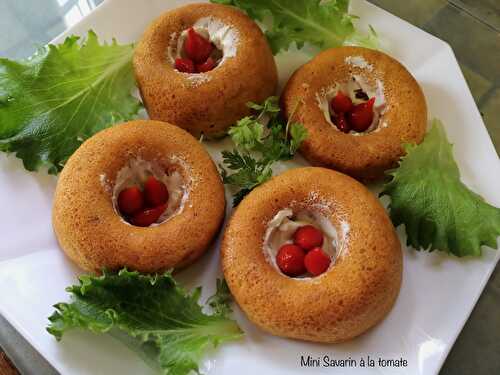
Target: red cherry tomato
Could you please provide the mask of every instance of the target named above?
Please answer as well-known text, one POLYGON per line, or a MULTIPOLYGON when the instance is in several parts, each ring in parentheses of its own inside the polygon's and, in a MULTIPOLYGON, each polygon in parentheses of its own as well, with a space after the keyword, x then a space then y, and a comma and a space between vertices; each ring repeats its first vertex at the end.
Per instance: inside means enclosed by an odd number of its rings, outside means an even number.
POLYGON ((320 247, 316 247, 309 251, 306 255, 304 259, 304 263, 307 270, 310 273, 314 276, 317 276, 325 272, 328 268, 331 262, 330 258, 320 247))
POLYGON ((200 64, 206 61, 212 52, 214 48, 213 44, 208 40, 199 34, 191 27, 188 31, 187 36, 184 43, 184 52, 186 53, 187 57, 194 61, 195 63, 200 64))
POLYGON ((284 244, 279 250, 276 258, 277 264, 281 271, 286 275, 293 277, 302 275, 306 270, 304 264, 305 251, 298 246, 291 244, 284 244))
POLYGON ((346 96, 342 91, 338 91, 336 95, 331 101, 330 105, 335 114, 344 113, 351 111, 353 107, 353 105, 352 101, 349 96, 346 96))
POLYGON ((306 251, 316 247, 322 246, 323 242, 323 235, 321 231, 311 225, 306 225, 301 227, 296 230, 293 236, 293 240, 295 245, 299 246, 306 251))
POLYGON ((142 209, 144 205, 144 201, 143 194, 139 188, 134 186, 135 187, 130 187, 123 190, 119 193, 117 202, 120 213, 124 215, 130 215, 135 213, 142 209))
POLYGON ((349 133, 350 129, 351 130, 350 126, 345 117, 345 113, 341 112, 337 114, 333 120, 338 129, 344 133, 349 133))
POLYGON ((150 209, 146 209, 139 212, 134 215, 130 218, 130 223, 136 226, 146 227, 156 222, 165 210, 167 205, 164 204, 150 209))
POLYGON ((189 59, 181 58, 177 58, 175 61, 175 67, 178 71, 186 73, 194 73, 195 71, 195 67, 193 61, 189 59))
POLYGON ((164 204, 168 201, 169 195, 167 188, 164 183, 160 181, 153 176, 149 176, 144 185, 144 192, 145 200, 149 207, 155 207, 164 204))
POLYGON ((202 72, 206 72, 212 70, 215 66, 215 61, 212 57, 208 57, 208 59, 202 64, 197 64, 196 67, 197 72, 202 73, 202 72))
POLYGON ((368 129, 373 119, 373 106, 375 101, 374 97, 365 102, 357 105, 348 113, 347 118, 351 128, 358 132, 362 132, 368 129))

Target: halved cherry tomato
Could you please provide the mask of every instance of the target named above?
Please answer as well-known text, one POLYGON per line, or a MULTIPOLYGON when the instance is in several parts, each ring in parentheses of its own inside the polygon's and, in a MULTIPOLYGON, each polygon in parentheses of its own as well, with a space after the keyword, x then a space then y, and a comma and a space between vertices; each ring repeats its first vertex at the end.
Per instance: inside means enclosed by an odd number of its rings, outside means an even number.
POLYGON ((279 250, 276 259, 277 264, 280 270, 286 275, 293 277, 302 275, 306 270, 304 262, 305 253, 303 249, 298 246, 291 244, 284 244, 279 250))
POLYGON ((304 259, 304 263, 307 270, 310 273, 314 276, 317 276, 325 272, 328 268, 331 262, 330 258, 320 247, 316 247, 309 251, 306 255, 304 259))
POLYGON ((215 61, 212 57, 208 57, 208 58, 205 62, 201 64, 197 64, 196 67, 197 72, 202 73, 202 72, 206 72, 212 70, 215 66, 215 61))
POLYGON ((130 215, 135 213, 141 210, 144 206, 144 200, 142 191, 138 187, 135 186, 124 189, 119 193, 117 201, 119 210, 123 215, 130 215))
POLYGON ((293 240, 295 245, 299 246, 306 251, 316 247, 322 246, 323 242, 323 235, 321 231, 311 225, 306 225, 301 227, 296 230, 293 236, 293 240))
POLYGON ((356 105, 347 115, 347 119, 352 129, 358 132, 362 132, 368 129, 373 119, 374 114, 373 111, 373 107, 375 100, 374 96, 366 102, 356 105))
POLYGON ((336 95, 331 101, 330 105, 335 114, 344 113, 348 112, 353 109, 353 105, 352 101, 349 96, 345 95, 342 91, 338 91, 336 95))
POLYGON ((334 120, 333 120, 338 129, 344 133, 350 133, 348 132, 352 129, 351 128, 349 124, 346 119, 345 114, 342 112, 341 112, 336 115, 335 116, 334 120))
POLYGON ((188 29, 187 36, 184 43, 184 51, 188 57, 195 63, 200 64, 206 61, 212 52, 214 48, 213 44, 195 31, 192 27, 188 29))
POLYGON ((195 71, 195 67, 193 61, 189 59, 183 58, 177 58, 175 61, 175 67, 178 71, 186 73, 194 73, 195 71))
POLYGON ((168 201, 169 195, 167 188, 164 183, 159 180, 153 176, 149 176, 144 185, 144 194, 146 202, 149 207, 155 207, 164 204, 168 201))
POLYGON ((133 215, 130 219, 130 223, 136 226, 146 227, 156 222, 160 217, 166 209, 166 205, 164 204, 150 209, 146 209, 139 212, 133 215))

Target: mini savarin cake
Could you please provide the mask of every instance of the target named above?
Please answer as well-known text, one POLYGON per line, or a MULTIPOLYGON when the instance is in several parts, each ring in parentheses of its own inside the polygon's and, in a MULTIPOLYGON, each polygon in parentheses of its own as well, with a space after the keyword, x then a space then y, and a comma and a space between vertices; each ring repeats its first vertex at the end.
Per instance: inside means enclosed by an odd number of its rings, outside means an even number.
POLYGON ((274 94, 277 84, 277 68, 270 48, 265 37, 257 24, 241 11, 233 7, 215 4, 200 3, 184 6, 164 13, 149 26, 135 49, 133 64, 136 78, 144 104, 151 119, 170 122, 187 130, 197 137, 201 135, 214 136, 222 135, 229 126, 250 113, 246 103, 250 101, 259 102, 274 94))
POLYGON ((138 120, 114 126, 98 133, 84 142, 68 160, 58 180, 53 207, 53 225, 58 242, 67 255, 84 270, 98 272, 104 268, 113 270, 125 267, 144 272, 158 272, 166 269, 186 266, 199 257, 208 247, 219 230, 224 217, 225 204, 224 189, 218 172, 209 155, 196 139, 180 128, 166 123, 155 121, 138 120))
POLYGON ((238 304, 252 322, 271 334, 310 341, 332 343, 345 341, 361 334, 382 320, 390 311, 399 293, 402 275, 402 255, 399 239, 385 210, 369 190, 349 176, 319 167, 294 168, 254 189, 237 207, 226 228, 221 249, 223 272, 229 287, 238 304))
POLYGON ((363 181, 375 180, 383 177, 385 170, 396 166, 399 159, 404 153, 403 144, 408 143, 420 143, 425 135, 427 120, 427 111, 425 99, 420 86, 404 66, 391 57, 379 51, 358 47, 340 47, 324 51, 296 71, 288 81, 281 98, 281 102, 286 116, 301 123, 307 128, 309 136, 302 144, 300 151, 308 161, 315 165, 335 169, 363 181))

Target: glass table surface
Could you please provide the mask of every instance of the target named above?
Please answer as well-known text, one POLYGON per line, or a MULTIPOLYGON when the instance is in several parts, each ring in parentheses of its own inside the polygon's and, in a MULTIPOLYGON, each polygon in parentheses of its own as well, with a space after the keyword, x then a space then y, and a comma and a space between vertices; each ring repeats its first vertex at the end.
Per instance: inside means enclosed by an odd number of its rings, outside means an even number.
MULTIPOLYGON (((474 98, 498 153, 500 149, 500 0, 371 0, 374 4, 448 42, 453 48, 474 98)), ((21 58, 29 56, 37 45, 43 45, 77 22, 104 0, 0 0, 0 57, 21 58)), ((481 375, 500 374, 500 266, 497 266, 475 308, 449 355, 440 374, 470 374, 481 375)), ((5 363, 3 350, 20 373, 41 375, 58 373, 0 316, 0 375, 15 374, 16 370, 11 371, 5 363)))

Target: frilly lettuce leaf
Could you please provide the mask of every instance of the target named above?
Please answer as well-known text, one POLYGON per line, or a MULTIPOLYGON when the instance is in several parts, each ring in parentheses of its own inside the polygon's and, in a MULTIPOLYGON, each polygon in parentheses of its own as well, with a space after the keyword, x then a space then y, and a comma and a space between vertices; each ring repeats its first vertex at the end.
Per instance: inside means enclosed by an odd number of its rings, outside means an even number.
POLYGON ((139 348, 139 354, 150 364, 155 362, 163 374, 174 375, 186 375, 192 370, 198 373, 198 362, 207 350, 229 340, 239 338, 242 334, 237 324, 227 316, 231 312, 229 291, 225 282, 219 281, 217 285, 217 293, 208 300, 214 311, 212 315, 204 314, 198 302, 201 291, 200 287, 189 293, 179 286, 168 272, 162 275, 145 275, 124 269, 117 273, 104 272, 102 276, 80 276, 80 284, 71 286, 66 289, 72 296, 72 303, 59 303, 55 305, 56 311, 49 317, 50 323, 46 330, 60 340, 67 330, 75 328, 87 329, 97 333, 111 332, 115 337, 120 339, 131 348, 139 348), (119 331, 113 334, 112 330, 119 331))
POLYGON ((26 169, 32 171, 44 166, 48 167, 49 173, 54 174, 61 170, 65 162, 83 141, 99 131, 116 123, 134 118, 141 106, 140 102, 130 94, 135 85, 131 60, 133 52, 133 45, 118 45, 115 40, 110 44, 99 44, 96 34, 90 30, 84 43, 78 44, 79 37, 75 36, 68 37, 61 45, 49 45, 40 49, 27 60, 15 61, 0 57, 0 151, 13 152, 22 159, 26 169))
POLYGON ((243 10, 252 18, 262 22, 267 26, 266 35, 274 54, 282 50, 287 50, 293 42, 300 48, 306 43, 310 43, 322 49, 340 46, 344 44, 352 44, 372 48, 378 48, 378 39, 372 27, 368 35, 363 35, 355 29, 354 22, 358 17, 348 13, 349 0, 296 0, 292 1, 282 0, 211 0, 211 2, 235 6, 243 10))
POLYGON ((391 196, 390 215, 395 226, 405 224, 407 236, 407 244, 418 250, 440 250, 458 256, 481 256, 481 245, 497 248, 497 238, 500 234, 500 209, 485 202, 482 197, 468 189, 460 180, 460 174, 452 153, 452 145, 448 142, 443 125, 439 120, 434 120, 431 129, 422 143, 418 146, 412 145, 406 146, 407 154, 401 159, 399 167, 389 173, 392 177, 391 181, 385 185, 381 195, 391 196))

